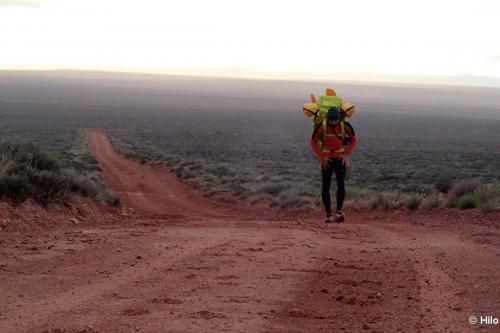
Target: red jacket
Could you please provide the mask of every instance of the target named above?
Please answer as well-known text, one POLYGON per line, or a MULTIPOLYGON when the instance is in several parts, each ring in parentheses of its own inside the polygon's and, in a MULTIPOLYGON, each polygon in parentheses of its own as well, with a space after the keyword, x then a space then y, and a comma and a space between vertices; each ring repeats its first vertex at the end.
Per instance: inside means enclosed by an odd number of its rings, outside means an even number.
MULTIPOLYGON (((326 153, 321 151, 322 148, 334 151, 342 147, 343 143, 341 138, 336 136, 327 136, 321 148, 318 144, 318 140, 320 140, 322 136, 323 132, 323 128, 321 124, 317 127, 312 136, 310 144, 315 153, 321 158, 332 158, 339 157, 343 155, 349 155, 354 149, 357 143, 357 138, 355 134, 354 130, 350 124, 346 121, 344 121, 344 125, 345 135, 349 139, 349 143, 347 147, 345 152, 338 152, 326 153)), ((327 127, 328 134, 340 134, 341 130, 340 126, 340 122, 338 122, 333 129, 329 123, 327 127)))

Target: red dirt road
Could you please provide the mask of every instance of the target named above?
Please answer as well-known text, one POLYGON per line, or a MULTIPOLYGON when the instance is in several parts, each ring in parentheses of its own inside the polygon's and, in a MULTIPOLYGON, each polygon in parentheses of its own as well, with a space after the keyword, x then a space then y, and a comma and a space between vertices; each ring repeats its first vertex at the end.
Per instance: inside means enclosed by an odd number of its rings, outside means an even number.
POLYGON ((84 223, 38 230, 35 234, 4 232, 0 250, 0 332, 353 332, 499 332, 500 325, 472 325, 468 323, 470 315, 500 317, 500 234, 497 215, 483 217, 476 213, 442 210, 415 213, 399 212, 387 214, 370 210, 349 213, 347 224, 322 225, 317 211, 309 219, 295 212, 252 207, 230 200, 207 200, 166 171, 126 159, 114 150, 102 132, 95 129, 92 133, 92 150, 102 167, 106 182, 121 198, 125 206, 117 223, 104 222, 104 214, 84 223))

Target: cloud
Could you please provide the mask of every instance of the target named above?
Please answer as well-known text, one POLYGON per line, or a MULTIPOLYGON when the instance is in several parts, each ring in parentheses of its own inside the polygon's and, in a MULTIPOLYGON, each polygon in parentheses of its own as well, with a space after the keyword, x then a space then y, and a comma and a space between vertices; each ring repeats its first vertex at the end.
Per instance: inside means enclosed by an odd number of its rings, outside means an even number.
POLYGON ((0 0, 0 7, 8 7, 6 6, 15 7, 38 7, 41 5, 41 1, 29 0, 0 0))

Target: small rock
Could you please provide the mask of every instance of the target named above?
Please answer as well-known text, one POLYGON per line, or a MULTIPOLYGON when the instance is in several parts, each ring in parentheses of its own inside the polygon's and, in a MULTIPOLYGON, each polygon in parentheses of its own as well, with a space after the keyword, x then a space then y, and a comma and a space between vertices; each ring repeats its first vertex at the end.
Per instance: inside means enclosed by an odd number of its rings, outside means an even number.
POLYGON ((75 223, 73 224, 78 224, 78 220, 76 218, 72 218, 71 220, 70 218, 70 222, 75 223))

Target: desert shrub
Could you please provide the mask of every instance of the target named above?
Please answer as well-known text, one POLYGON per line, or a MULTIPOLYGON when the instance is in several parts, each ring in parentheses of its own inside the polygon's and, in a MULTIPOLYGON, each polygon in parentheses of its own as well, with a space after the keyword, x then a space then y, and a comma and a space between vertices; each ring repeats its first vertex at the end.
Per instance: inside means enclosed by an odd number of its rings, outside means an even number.
POLYGON ((246 191, 245 187, 243 187, 239 181, 234 181, 230 183, 228 187, 229 191, 230 191, 235 194, 235 195, 240 196, 246 191))
POLYGON ((461 209, 467 209, 474 208, 477 206, 478 202, 478 198, 477 194, 471 193, 469 193, 457 199, 456 206, 457 207, 461 209))
POLYGON ((437 207, 441 204, 441 202, 438 196, 430 196, 423 200, 422 205, 425 209, 431 210, 437 207))
POLYGON ((3 175, 0 179, 0 198, 10 200, 17 204, 22 202, 29 198, 32 192, 32 185, 23 177, 19 175, 3 175))
POLYGON ((18 173, 29 169, 42 170, 52 170, 56 171, 60 169, 60 164, 58 160, 50 154, 41 150, 39 147, 34 144, 29 142, 23 143, 14 143, 2 142, 0 145, 0 163, 4 166, 9 165, 10 173, 18 173))
POLYGON ((409 193, 414 194, 412 193, 430 194, 434 192, 432 187, 430 186, 419 184, 405 184, 407 185, 400 186, 401 191, 405 193, 409 193))
POLYGON ((62 171, 63 176, 68 180, 71 192, 74 192, 87 197, 95 197, 98 193, 104 189, 104 185, 101 183, 99 183, 91 178, 80 173, 73 169, 68 168, 62 171))
POLYGON ((71 185, 71 180, 61 173, 48 170, 40 170, 42 171, 37 171, 27 174, 27 180, 32 186, 32 191, 31 196, 37 201, 45 205, 53 201, 64 198, 66 194, 70 191, 71 185))
POLYGON ((372 208, 381 208, 386 211, 389 210, 397 208, 401 206, 401 199, 399 194, 395 192, 379 192, 372 204, 372 208))
POLYGON ((119 207, 121 206, 121 202, 120 200, 112 191, 108 190, 103 190, 96 195, 95 198, 97 201, 106 203, 108 205, 114 207, 119 207))
POLYGON ((422 196, 418 194, 411 194, 406 197, 405 204, 406 207, 411 210, 415 210, 421 205, 422 201, 422 196))
POLYGON ((0 145, 0 169, 2 170, 0 182, 0 197, 11 201, 17 204, 22 202, 31 197, 38 201, 45 204, 53 198, 60 197, 65 191, 67 184, 59 172, 61 168, 59 161, 32 143, 17 143, 17 144, 2 142, 0 145))
POLYGON ((467 194, 474 192, 480 185, 479 181, 475 179, 466 179, 454 184, 453 185, 450 193, 452 198, 454 198, 458 199, 464 195, 467 194))
POLYGON ((216 176, 220 176, 218 177, 224 176, 229 174, 233 174, 226 166, 220 165, 210 165, 203 168, 204 172, 215 175, 216 176))
POLYGON ((453 185, 453 182, 451 178, 441 178, 437 180, 434 185, 435 189, 441 193, 448 193, 451 189, 453 185))
POLYGON ((446 207, 450 208, 454 208, 457 207, 458 202, 458 198, 454 198, 453 197, 449 198, 446 202, 446 207))
POLYGON ((500 196, 497 195, 497 196, 488 201, 480 202, 478 205, 478 207, 482 213, 487 213, 500 210, 500 196))

